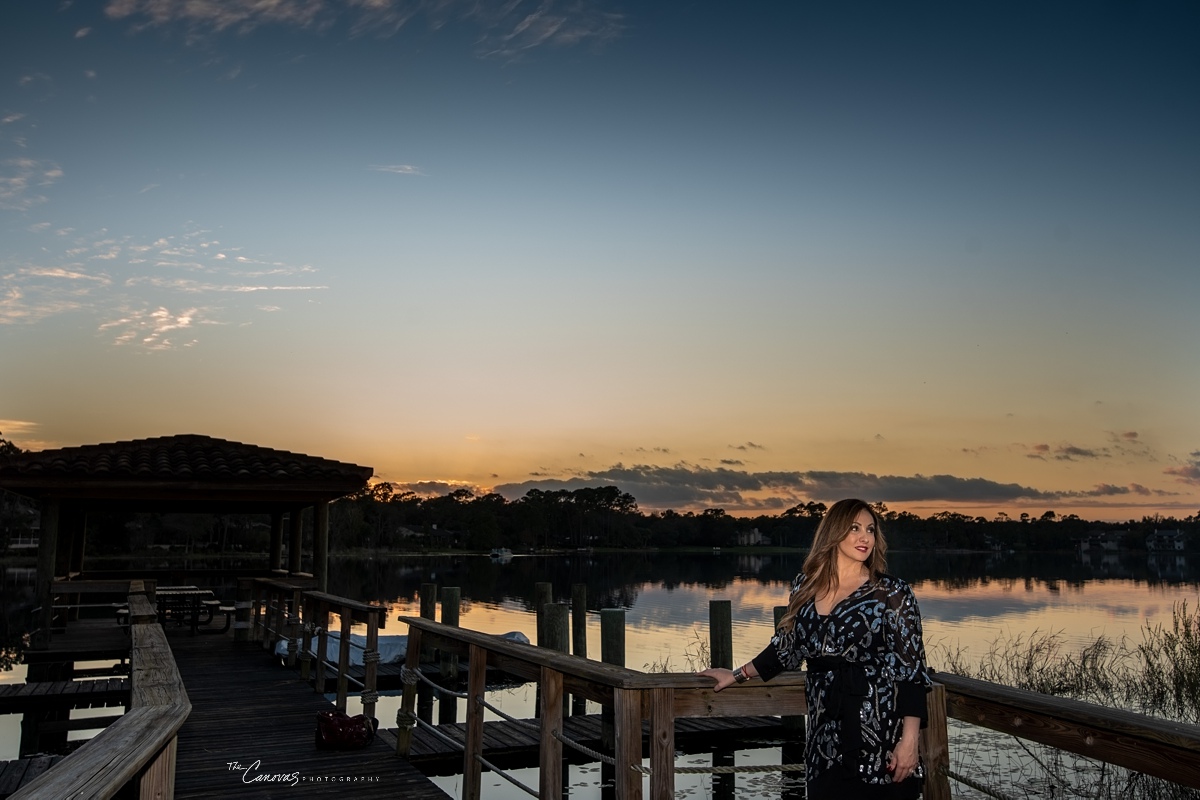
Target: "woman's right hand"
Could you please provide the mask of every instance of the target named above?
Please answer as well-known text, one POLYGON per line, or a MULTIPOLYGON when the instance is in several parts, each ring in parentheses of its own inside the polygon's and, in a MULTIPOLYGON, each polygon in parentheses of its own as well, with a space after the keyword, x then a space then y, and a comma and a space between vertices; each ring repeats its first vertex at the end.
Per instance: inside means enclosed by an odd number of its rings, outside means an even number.
POLYGON ((734 684, 735 682, 733 671, 722 668, 710 668, 696 673, 697 676, 713 678, 716 683, 714 691, 718 692, 734 684))

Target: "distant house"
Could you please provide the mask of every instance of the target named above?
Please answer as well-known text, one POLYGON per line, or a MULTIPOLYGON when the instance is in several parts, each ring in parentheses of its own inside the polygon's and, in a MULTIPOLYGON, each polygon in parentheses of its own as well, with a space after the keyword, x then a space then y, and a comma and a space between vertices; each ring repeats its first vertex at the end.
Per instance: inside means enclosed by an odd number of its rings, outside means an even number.
POLYGON ((1079 541, 1079 549, 1081 554, 1086 555, 1109 553, 1116 553, 1120 548, 1120 542, 1124 535, 1123 531, 1091 531, 1079 541))
POLYGON ((1156 530, 1145 538, 1147 551, 1154 552, 1168 552, 1183 551, 1185 547, 1185 535, 1180 529, 1160 531, 1156 530))
POLYGON ((738 546, 749 546, 770 544, 770 540, 765 536, 756 527, 748 531, 739 531, 737 537, 737 542, 738 546))

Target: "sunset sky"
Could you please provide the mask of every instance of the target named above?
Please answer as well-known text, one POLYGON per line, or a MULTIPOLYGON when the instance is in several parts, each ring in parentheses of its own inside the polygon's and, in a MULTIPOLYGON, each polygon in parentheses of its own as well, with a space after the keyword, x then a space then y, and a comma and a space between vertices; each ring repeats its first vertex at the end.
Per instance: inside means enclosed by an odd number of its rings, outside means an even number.
POLYGON ((665 507, 775 513, 797 502, 856 495, 920 513, 1071 513, 1108 520, 1197 513, 1200 500, 1200 7, 1194 3, 674 3, 436 0, 100 0, 0 5, 0 433, 31 450, 191 432, 371 465, 379 478, 434 492, 461 485, 517 498, 529 489, 617 483, 647 510, 665 507))

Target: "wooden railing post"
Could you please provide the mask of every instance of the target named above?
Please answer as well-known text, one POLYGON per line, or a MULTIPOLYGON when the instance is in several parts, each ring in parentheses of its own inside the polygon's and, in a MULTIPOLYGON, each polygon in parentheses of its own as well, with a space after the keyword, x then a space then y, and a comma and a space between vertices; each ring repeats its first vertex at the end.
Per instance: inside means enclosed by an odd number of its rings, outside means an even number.
POLYGON ((675 797, 674 774, 675 743, 674 726, 674 690, 668 687, 650 690, 650 765, 652 772, 650 787, 651 800, 671 800, 675 797))
POLYGON ((709 604, 710 618, 710 645, 711 667, 733 669, 731 601, 725 600, 710 600, 709 604))
POLYGON ((945 685, 935 682, 927 696, 928 725, 921 732, 921 748, 927 772, 923 797, 927 800, 951 800, 950 779, 947 773, 949 768, 946 690, 945 685))
POLYGON ((257 641, 262 634, 262 615, 264 610, 261 604, 264 588, 255 581, 250 588, 252 609, 251 625, 249 633, 249 637, 250 641, 257 641))
POLYGON ((317 641, 313 679, 313 685, 315 693, 324 693, 325 689, 328 638, 329 608, 328 601, 320 600, 317 604, 317 613, 313 623, 317 626, 317 641))
POLYGON ((302 617, 302 634, 300 651, 301 667, 301 679, 306 683, 312 681, 312 653, 313 635, 316 601, 306 597, 302 601, 303 612, 302 617))
MULTIPOLYGON (((481 780, 482 766, 477 757, 482 755, 484 727, 484 708, 478 701, 484 694, 486 686, 487 652, 480 646, 472 644, 469 649, 469 664, 463 770, 464 782, 463 794, 464 800, 481 800, 481 780)), ((420 632, 410 628, 410 637, 420 632)), ((405 699, 409 698, 407 684, 405 690, 405 699)))
POLYGON ((343 608, 339 610, 340 616, 340 634, 335 706, 337 710, 345 712, 348 692, 348 674, 350 658, 352 615, 343 608))
POLYGON ((557 732, 561 734, 563 721, 563 674, 546 666, 541 667, 540 686, 541 705, 543 709, 540 731, 539 796, 540 800, 560 800, 562 793, 562 782, 563 762, 562 742, 553 735, 557 732))
POLYGON ((296 664, 297 652, 299 647, 301 614, 302 590, 297 587, 293 591, 290 607, 283 609, 287 616, 287 664, 289 668, 294 668, 296 664))
POLYGON ((377 612, 368 614, 366 644, 363 655, 364 663, 364 672, 362 702, 363 714, 368 717, 374 718, 377 699, 377 678, 379 658, 378 635, 380 615, 386 612, 382 609, 377 612))
POLYGON ((615 792, 616 800, 642 800, 642 774, 632 769, 636 765, 641 765, 642 741, 642 717, 641 692, 637 690, 614 689, 615 763, 615 792))
MULTIPOLYGON (((417 688, 415 684, 406 681, 403 686, 400 712, 397 716, 397 756, 407 757, 410 750, 413 730, 415 725, 417 688)), ((414 672, 419 671, 422 630, 409 626, 408 648, 406 654, 405 669, 414 672)))

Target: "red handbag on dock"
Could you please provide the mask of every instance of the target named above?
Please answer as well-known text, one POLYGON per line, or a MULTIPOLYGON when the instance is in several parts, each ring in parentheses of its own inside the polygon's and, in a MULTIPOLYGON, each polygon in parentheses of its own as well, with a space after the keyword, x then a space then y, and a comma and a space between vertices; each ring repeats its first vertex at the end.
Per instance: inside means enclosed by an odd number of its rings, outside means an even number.
POLYGON ((374 740, 377 724, 375 719, 361 714, 353 717, 336 710, 318 711, 315 738, 316 747, 320 749, 359 749, 367 746, 374 740))

